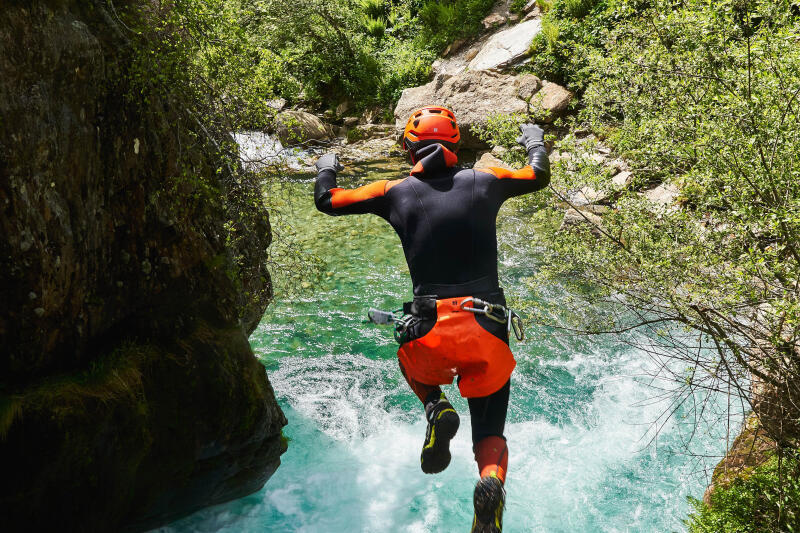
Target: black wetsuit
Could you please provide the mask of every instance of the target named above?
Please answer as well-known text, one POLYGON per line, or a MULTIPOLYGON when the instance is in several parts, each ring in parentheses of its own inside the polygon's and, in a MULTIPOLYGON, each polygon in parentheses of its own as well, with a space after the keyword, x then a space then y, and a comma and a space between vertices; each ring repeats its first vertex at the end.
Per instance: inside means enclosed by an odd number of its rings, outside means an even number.
POLYGON ((417 156, 418 160, 409 177, 393 181, 378 181, 354 190, 339 189, 336 185, 336 173, 331 170, 320 171, 315 186, 315 203, 320 211, 333 215, 371 213, 380 216, 389 222, 400 237, 412 280, 414 296, 435 295, 441 298, 498 290, 496 216, 503 202, 512 197, 540 190, 549 183, 549 162, 544 148, 531 150, 531 165, 515 172, 497 168, 475 170, 456 167, 457 157, 439 143, 419 149, 417 156))
MULTIPOLYGON (((496 217, 503 202, 512 197, 536 191, 548 186, 550 174, 548 157, 542 145, 529 151, 529 165, 518 171, 510 171, 502 168, 464 169, 456 166, 457 156, 438 143, 418 149, 416 163, 408 177, 392 181, 380 180, 350 191, 338 188, 334 170, 322 170, 317 177, 314 196, 317 208, 326 214, 337 215, 373 213, 389 221, 400 237, 412 280, 415 298, 428 295, 444 298, 471 295, 506 304, 498 282, 497 263, 496 217)), ((509 393, 509 381, 492 395, 469 399, 474 443, 489 435, 503 436, 509 393)), ((439 387, 422 384, 410 378, 404 368, 404 373, 414 391, 424 403, 439 397, 439 387)), ((506 327, 483 319, 487 330, 509 343, 506 327)))

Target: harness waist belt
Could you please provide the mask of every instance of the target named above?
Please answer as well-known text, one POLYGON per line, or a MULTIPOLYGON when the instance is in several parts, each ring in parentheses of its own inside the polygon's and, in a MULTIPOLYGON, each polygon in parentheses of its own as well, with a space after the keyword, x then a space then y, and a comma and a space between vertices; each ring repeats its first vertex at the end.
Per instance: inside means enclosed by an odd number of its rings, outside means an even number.
MULTIPOLYGON (((404 314, 409 314, 421 319, 435 319, 437 307, 436 301, 443 298, 438 295, 423 295, 419 296, 415 296, 413 301, 409 302, 404 302, 402 308, 404 314)), ((496 305, 505 306, 505 297, 502 289, 498 288, 491 292, 481 293, 476 293, 474 297, 484 300, 496 305)), ((443 297, 445 299, 450 297, 443 297)))
POLYGON ((496 279, 486 276, 463 283, 453 284, 428 283, 414 287, 414 295, 435 295, 439 298, 449 298, 467 295, 471 295, 476 296, 482 294, 488 294, 501 291, 496 279))

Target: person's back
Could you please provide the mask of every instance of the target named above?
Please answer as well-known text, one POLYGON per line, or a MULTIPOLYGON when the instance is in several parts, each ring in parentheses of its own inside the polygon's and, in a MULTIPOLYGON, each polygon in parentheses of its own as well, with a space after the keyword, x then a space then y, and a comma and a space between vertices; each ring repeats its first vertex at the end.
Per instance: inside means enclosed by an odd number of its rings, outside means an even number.
POLYGON ((394 228, 401 240, 410 272, 415 295, 435 294, 440 297, 458 296, 478 290, 484 292, 499 288, 497 270, 496 216, 503 202, 510 197, 535 191, 547 185, 549 176, 542 168, 537 175, 530 166, 514 173, 503 169, 462 169, 456 166, 456 155, 441 144, 433 144, 419 149, 416 155, 416 164, 409 177, 393 181, 380 181, 361 188, 362 194, 326 186, 325 182, 318 180, 316 194, 317 208, 330 214, 373 213, 385 218, 394 228))
POLYGON ((511 317, 498 282, 497 263, 496 217, 503 202, 510 197, 539 190, 549 183, 549 167, 541 129, 533 125, 523 126, 519 141, 527 147, 530 164, 517 172, 499 168, 459 169, 455 152, 460 137, 452 111, 434 106, 413 113, 404 132, 403 145, 409 152, 414 166, 409 177, 377 181, 351 191, 336 187, 336 172, 341 169, 335 154, 326 154, 316 163, 319 172, 315 185, 316 208, 331 215, 374 213, 391 223, 401 240, 413 283, 414 301, 403 306, 412 317, 402 334, 398 357, 404 377, 424 405, 428 427, 421 457, 422 471, 433 474, 444 470, 450 462, 449 442, 458 430, 459 418, 439 387, 458 377, 459 390, 469 403, 475 456, 481 477, 474 494, 475 515, 472 532, 501 532, 508 452, 503 435, 514 359, 507 343, 511 317))

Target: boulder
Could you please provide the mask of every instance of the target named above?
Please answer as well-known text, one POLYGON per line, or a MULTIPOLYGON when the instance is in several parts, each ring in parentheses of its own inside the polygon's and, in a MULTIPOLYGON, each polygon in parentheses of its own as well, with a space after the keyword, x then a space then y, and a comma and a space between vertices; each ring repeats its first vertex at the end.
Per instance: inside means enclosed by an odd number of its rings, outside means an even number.
POLYGON ((527 54, 533 40, 541 29, 541 19, 533 19, 516 25, 506 30, 499 32, 491 37, 476 56, 470 62, 468 66, 469 70, 498 70, 509 67, 520 62, 527 54))
POLYGON ((505 17, 498 13, 492 13, 486 17, 482 20, 482 24, 486 30, 496 26, 499 26, 505 23, 506 21, 505 17))
POLYGON ((289 110, 279 113, 276 117, 276 132, 281 143, 286 146, 312 141, 329 140, 335 136, 331 126, 323 122, 319 117, 307 112, 296 110, 289 110))
POLYGON ((459 122, 463 146, 470 148, 483 148, 487 145, 470 132, 472 126, 485 123, 489 115, 500 113, 528 113, 528 104, 520 95, 535 94, 541 81, 535 76, 515 76, 483 71, 468 71, 455 76, 438 76, 431 82, 425 85, 404 90, 394 112, 397 130, 402 131, 410 114, 417 109, 429 105, 443 105, 453 110, 459 122))
POLYGON ((608 194, 602 191, 598 191, 590 186, 585 186, 576 192, 570 195, 570 202, 574 205, 580 206, 592 204, 601 203, 608 199, 608 194))
POLYGON ((508 149, 501 145, 497 145, 492 148, 491 153, 493 155, 499 158, 503 158, 502 157, 508 150, 508 149))
POLYGON ((563 231, 575 227, 585 225, 600 226, 602 221, 601 217, 588 210, 579 210, 571 208, 565 212, 559 231, 563 231))
POLYGON ((536 9, 538 8, 537 0, 529 0, 526 4, 522 9, 523 12, 528 13, 532 12, 536 9))
POLYGON ((473 168, 478 169, 493 167, 498 167, 507 169, 514 170, 512 167, 494 155, 490 152, 486 152, 476 161, 473 168))
POLYGON ((527 13, 523 18, 524 21, 530 20, 536 18, 540 18, 542 14, 540 9, 537 4, 536 0, 531 0, 522 10, 527 13))
POLYGON ((338 117, 343 117, 351 108, 351 104, 348 100, 344 100, 338 104, 335 110, 335 115, 338 117))
POLYGON ((365 110, 361 117, 359 122, 362 124, 372 124, 380 121, 382 115, 384 111, 381 107, 372 107, 365 110))
POLYGON ((605 168, 609 171, 612 176, 617 174, 627 169, 626 163, 621 159, 616 159, 605 162, 605 168))
POLYGON ((612 179, 612 183, 615 187, 619 188, 623 188, 627 187, 631 184, 633 180, 633 176, 632 172, 628 171, 624 171, 615 175, 612 179))
POLYGON ((464 39, 459 39, 449 44, 446 48, 442 54, 442 57, 447 57, 452 54, 458 52, 463 46, 467 41, 464 39))
POLYGON ((679 190, 674 184, 662 184, 657 187, 646 191, 642 193, 645 198, 651 202, 661 206, 667 206, 673 204, 681 192, 679 190))
POLYGON ((0 473, 0 528, 4 531, 146 531, 206 507, 242 497, 261 488, 278 466, 286 444, 280 429, 286 423, 262 364, 254 355, 247 338, 259 322, 272 293, 268 250, 272 234, 260 184, 237 173, 218 148, 233 139, 210 125, 223 122, 219 115, 196 118, 189 109, 214 109, 205 98, 168 84, 142 84, 130 78, 143 45, 162 30, 148 18, 153 2, 136 0, 124 3, 126 21, 144 33, 134 36, 115 13, 111 2, 29 0, 3 3, 0 13, 0 217, 0 340, 0 473))
POLYGON ((533 97, 542 87, 542 81, 536 76, 532 74, 524 74, 519 79, 519 86, 518 97, 529 103, 533 97))
POLYGON ((541 90, 536 93, 535 98, 531 98, 531 113, 539 120, 546 122, 552 122, 555 118, 566 110, 574 95, 565 88, 557 84, 545 81, 542 85, 541 90))
POLYGON ((282 98, 274 98, 276 99, 267 100, 265 103, 266 106, 272 109, 277 112, 281 111, 286 107, 287 103, 286 99, 282 98))
POLYGON ((376 160, 381 160, 380 165, 383 171, 388 171, 395 166, 399 176, 408 173, 409 167, 404 157, 404 153, 393 137, 383 137, 355 141, 335 148, 348 172, 354 170, 352 166, 373 165, 373 171, 376 160))
POLYGON ((391 136, 394 138, 395 129, 393 125, 387 124, 363 124, 357 126, 349 131, 347 133, 348 142, 353 143, 361 140, 383 138, 391 136))

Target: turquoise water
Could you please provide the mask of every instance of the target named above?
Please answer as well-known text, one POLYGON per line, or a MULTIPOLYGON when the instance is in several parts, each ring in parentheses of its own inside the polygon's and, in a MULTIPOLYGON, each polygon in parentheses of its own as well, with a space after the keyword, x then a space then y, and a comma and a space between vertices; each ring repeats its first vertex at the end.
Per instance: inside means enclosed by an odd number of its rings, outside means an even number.
MULTIPOLYGON (((364 322, 368 307, 395 308, 411 294, 400 242, 386 222, 373 216, 326 217, 313 209, 311 180, 297 180, 276 185, 272 196, 284 222, 278 230, 291 235, 296 249, 312 250, 325 260, 312 295, 285 297, 271 306, 250 342, 266 369, 290 424, 283 430, 290 442, 280 468, 261 491, 239 500, 207 509, 160 529, 164 532, 215 531, 238 532, 467 532, 472 519, 471 500, 477 471, 472 457, 468 411, 454 386, 445 389, 462 415, 462 427, 454 440, 452 464, 444 473, 430 477, 419 470, 419 453, 425 430, 421 407, 402 379, 395 359, 396 347, 390 330, 364 322)), ((541 326, 526 324, 531 341, 511 345, 519 362, 513 377, 507 431, 510 454, 505 529, 511 532, 660 532, 685 530, 680 520, 688 513, 687 495, 701 496, 707 482, 702 463, 686 454, 683 444, 688 432, 675 416, 655 434, 651 425, 667 406, 643 378, 657 363, 622 338, 560 338, 541 326)), ((509 203, 500 214, 501 278, 508 294, 525 297, 520 280, 537 269, 537 255, 518 203, 509 203)), ((725 443, 700 428, 693 445, 709 455, 723 453, 725 443)), ((343 187, 366 183, 363 177, 341 181, 343 187)), ((560 287, 552 287, 551 298, 563 297, 560 287)), ((713 468, 713 458, 704 467, 713 468)))

